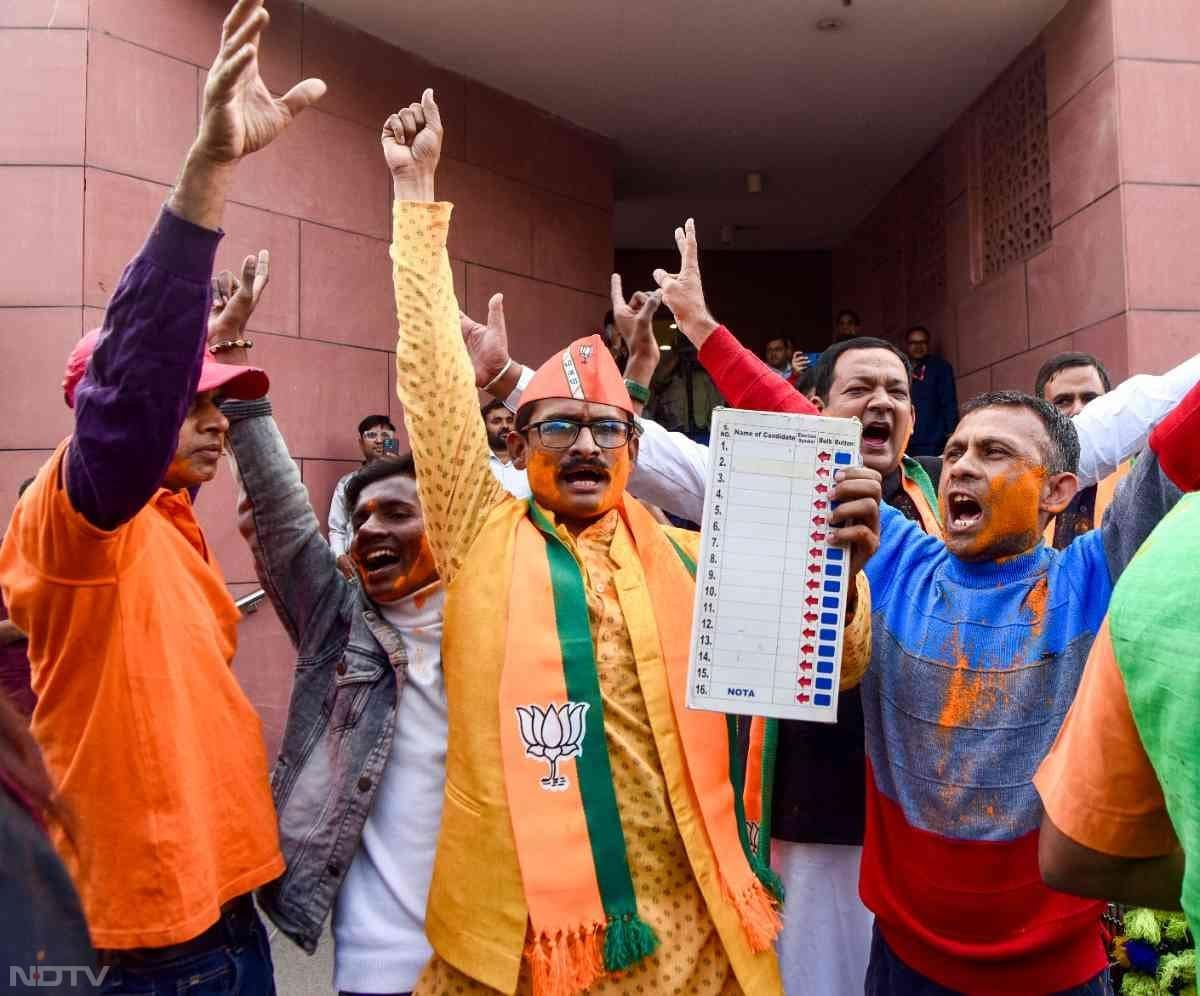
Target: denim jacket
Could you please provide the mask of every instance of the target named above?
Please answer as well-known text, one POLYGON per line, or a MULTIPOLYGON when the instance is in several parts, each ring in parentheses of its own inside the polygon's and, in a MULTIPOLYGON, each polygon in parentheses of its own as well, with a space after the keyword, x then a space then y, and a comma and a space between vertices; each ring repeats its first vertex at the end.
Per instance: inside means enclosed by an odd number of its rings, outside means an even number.
POLYGON ((385 621, 356 581, 345 580, 321 531, 301 477, 272 416, 269 399, 225 402, 221 409, 230 421, 229 442, 239 481, 238 526, 251 547, 258 576, 297 651, 294 681, 281 750, 271 777, 281 846, 287 867, 282 877, 259 890, 259 904, 281 931, 312 954, 354 854, 391 749, 398 698, 405 681, 407 660, 399 632, 385 621))

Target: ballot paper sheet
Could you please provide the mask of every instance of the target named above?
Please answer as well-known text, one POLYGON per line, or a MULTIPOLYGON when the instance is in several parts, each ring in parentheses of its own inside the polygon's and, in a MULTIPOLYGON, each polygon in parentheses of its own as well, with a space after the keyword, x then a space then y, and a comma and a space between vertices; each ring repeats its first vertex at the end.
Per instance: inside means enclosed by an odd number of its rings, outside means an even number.
POLYGON ((831 723, 836 722, 850 551, 828 543, 835 471, 858 464, 861 427, 859 420, 723 409, 716 409, 711 427, 709 472, 697 572, 687 704, 694 709, 831 723))

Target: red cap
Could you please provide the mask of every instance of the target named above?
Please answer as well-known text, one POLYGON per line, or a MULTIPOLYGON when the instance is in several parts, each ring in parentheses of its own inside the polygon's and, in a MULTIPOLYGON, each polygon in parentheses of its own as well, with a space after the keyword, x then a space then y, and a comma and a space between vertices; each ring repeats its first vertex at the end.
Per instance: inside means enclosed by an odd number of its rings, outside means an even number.
POLYGON ((554 355, 539 368, 521 395, 521 408, 538 401, 551 398, 573 399, 615 406, 633 414, 633 404, 620 371, 600 335, 594 334, 570 344, 565 350, 554 355))
MULTIPOLYGON (((221 388, 227 397, 243 400, 252 400, 265 396, 269 388, 269 380, 264 370, 255 367, 239 366, 217 363, 206 351, 196 393, 202 393, 221 388)), ((68 358, 62 385, 66 404, 73 409, 76 390, 102 334, 102 329, 97 328, 84 335, 72 350, 68 358)))

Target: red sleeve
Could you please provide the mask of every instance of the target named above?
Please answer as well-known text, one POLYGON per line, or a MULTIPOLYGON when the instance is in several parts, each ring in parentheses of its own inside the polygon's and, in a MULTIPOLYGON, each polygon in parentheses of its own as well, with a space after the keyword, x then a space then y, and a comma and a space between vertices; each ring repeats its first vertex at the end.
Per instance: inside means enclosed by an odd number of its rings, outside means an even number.
POLYGON ((720 393, 731 407, 763 411, 808 414, 818 414, 817 409, 787 381, 741 344, 723 324, 711 334, 699 352, 699 358, 720 393))
POLYGON ((1200 490, 1200 383, 1189 391, 1175 408, 1156 426, 1150 436, 1149 443, 1152 450, 1157 456, 1162 470, 1184 492, 1200 490))

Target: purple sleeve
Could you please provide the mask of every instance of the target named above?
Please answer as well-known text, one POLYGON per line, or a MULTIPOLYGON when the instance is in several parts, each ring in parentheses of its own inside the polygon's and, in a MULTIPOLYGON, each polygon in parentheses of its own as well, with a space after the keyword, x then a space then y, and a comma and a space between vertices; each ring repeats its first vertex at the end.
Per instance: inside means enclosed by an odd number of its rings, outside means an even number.
POLYGON ((126 268, 108 306, 102 335, 75 396, 75 428, 68 452, 68 496, 74 508, 95 526, 110 531, 134 516, 161 485, 177 446, 179 429, 190 408, 198 384, 205 346, 214 256, 222 233, 203 228, 176 216, 164 207, 143 248, 126 268))

